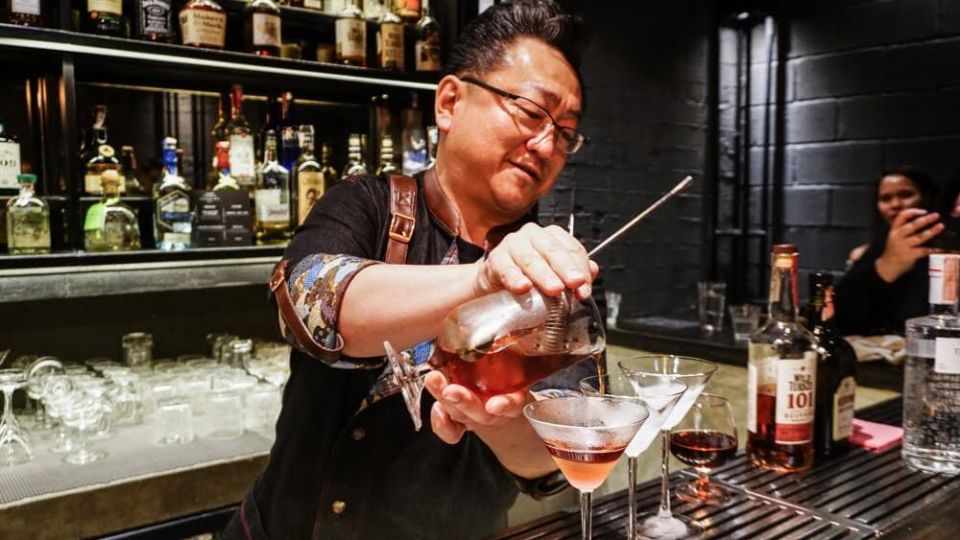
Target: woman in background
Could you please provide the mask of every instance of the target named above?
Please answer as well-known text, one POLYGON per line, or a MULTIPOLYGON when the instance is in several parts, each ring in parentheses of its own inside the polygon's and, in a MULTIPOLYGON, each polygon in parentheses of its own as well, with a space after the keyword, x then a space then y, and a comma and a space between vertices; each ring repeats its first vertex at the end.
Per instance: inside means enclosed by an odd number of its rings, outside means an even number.
POLYGON ((940 186, 928 175, 910 166, 884 171, 877 184, 876 215, 869 244, 856 248, 851 252, 848 271, 837 285, 835 298, 836 324, 843 335, 858 334, 862 335, 896 333, 903 334, 905 319, 928 313, 928 296, 927 256, 937 250, 928 243, 944 230, 938 209, 940 186))

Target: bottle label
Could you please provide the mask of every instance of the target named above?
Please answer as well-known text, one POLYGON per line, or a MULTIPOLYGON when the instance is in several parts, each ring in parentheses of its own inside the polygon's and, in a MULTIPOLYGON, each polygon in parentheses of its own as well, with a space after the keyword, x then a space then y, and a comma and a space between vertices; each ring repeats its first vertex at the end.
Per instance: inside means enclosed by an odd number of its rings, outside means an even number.
POLYGON ((311 9, 323 10, 324 4, 323 0, 304 0, 304 7, 311 9))
POLYGON ((170 24, 171 0, 142 0, 141 5, 140 28, 141 34, 153 34, 169 36, 171 32, 170 24))
POLYGON ((843 379, 834 394, 833 407, 833 432, 832 436, 834 441, 849 439, 852 434, 853 426, 856 384, 854 377, 848 376, 843 379))
POLYGON ((300 171, 297 176, 298 202, 298 223, 302 225, 315 203, 324 193, 324 185, 322 172, 317 171, 300 171))
POLYGON ((931 254, 929 258, 929 304, 953 304, 958 302, 958 285, 960 285, 960 255, 954 254, 931 254))
POLYGON ((416 67, 416 71, 437 71, 441 68, 439 37, 437 34, 424 40, 418 40, 415 47, 416 67))
POLYGON ((361 59, 365 58, 366 32, 366 24, 364 20, 351 18, 340 18, 335 22, 336 36, 336 49, 338 59, 361 59))
POLYGON ((380 65, 382 68, 404 70, 404 30, 402 24, 388 23, 383 23, 378 36, 378 50, 380 58, 380 65))
POLYGON ((41 14, 40 5, 40 0, 13 0, 11 6, 11 12, 15 13, 39 16, 41 14))
POLYGON ((226 14, 221 12, 214 12, 196 9, 187 9, 180 12, 180 20, 183 44, 223 48, 225 43, 226 14))
POLYGON ((229 157, 231 174, 240 184, 245 185, 252 184, 255 175, 254 152, 254 147, 252 135, 245 135, 235 134, 230 136, 229 145, 229 157))
POLYGON ((281 19, 278 15, 265 13, 254 13, 252 17, 253 41, 253 46, 278 47, 281 45, 281 19))
POLYGON ((87 0, 87 12, 99 12, 110 13, 120 16, 123 12, 123 0, 87 0))
POLYGON ((788 445, 809 443, 812 439, 815 404, 816 365, 817 357, 816 352, 807 352, 802 359, 777 359, 772 361, 775 365, 776 375, 775 443, 788 445))
POLYGON ((160 240, 172 241, 168 233, 183 234, 189 235, 191 231, 191 224, 192 216, 190 198, 188 194, 182 191, 176 190, 158 198, 156 202, 156 216, 160 240))
POLYGON ((21 172, 20 153, 20 144, 14 141, 2 141, 0 144, 0 189, 19 189, 17 177, 21 172))
POLYGON ((10 223, 9 236, 9 249, 22 248, 50 248, 50 241, 49 225, 46 214, 40 207, 14 207, 8 209, 10 223))
POLYGON ((960 338, 941 338, 937 337, 935 345, 934 372, 942 374, 960 374, 960 338))
POLYGON ((284 190, 277 188, 271 189, 258 189, 255 193, 256 214, 258 222, 271 224, 280 223, 288 224, 290 220, 290 209, 289 198, 285 196, 284 190))
POLYGON ((91 206, 87 211, 84 222, 84 231, 98 231, 103 229, 106 217, 106 206, 102 201, 91 206))

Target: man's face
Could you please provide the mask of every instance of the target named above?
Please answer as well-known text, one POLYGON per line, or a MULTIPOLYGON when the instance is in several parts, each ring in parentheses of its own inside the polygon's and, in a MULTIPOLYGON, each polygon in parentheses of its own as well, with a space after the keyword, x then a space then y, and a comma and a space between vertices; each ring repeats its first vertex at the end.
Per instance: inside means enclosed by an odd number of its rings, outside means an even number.
MULTIPOLYGON (((551 128, 545 136, 540 136, 524 126, 524 115, 513 101, 481 87, 462 82, 463 99, 457 104, 444 141, 461 176, 472 179, 456 187, 458 194, 466 195, 467 203, 480 206, 484 211, 505 219, 514 220, 532 207, 535 202, 552 188, 568 156, 556 146, 556 132, 551 128)), ((524 97, 545 108, 561 126, 577 128, 581 109, 580 87, 575 72, 559 51, 536 39, 520 38, 507 49, 503 63, 497 70, 471 76, 502 90, 524 97)))

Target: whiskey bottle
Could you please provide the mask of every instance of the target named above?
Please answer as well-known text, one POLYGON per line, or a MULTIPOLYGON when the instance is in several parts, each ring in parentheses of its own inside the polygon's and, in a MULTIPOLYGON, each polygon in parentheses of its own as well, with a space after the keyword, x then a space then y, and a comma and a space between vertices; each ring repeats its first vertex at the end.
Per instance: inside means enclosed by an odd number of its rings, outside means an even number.
POLYGON ((244 9, 244 19, 245 39, 247 51, 262 56, 280 56, 281 38, 281 18, 279 6, 272 0, 251 0, 244 9))
MULTIPOLYGON (((115 154, 114 148, 106 142, 106 129, 104 128, 97 133, 97 154, 87 162, 85 169, 84 184, 85 193, 92 195, 99 195, 103 193, 102 183, 102 176, 106 171, 111 170, 117 172, 119 177, 123 170, 122 166, 115 154)), ((122 179, 118 187, 118 192, 125 192, 125 183, 122 179)))
POLYGON ((350 134, 348 137, 348 163, 344 166, 343 179, 351 176, 368 174, 368 170, 364 161, 362 148, 361 135, 357 134, 350 134))
POLYGON ((136 0, 134 11, 134 34, 136 38, 151 41, 168 43, 172 41, 173 31, 173 0, 136 0))
POLYGON ((298 127, 294 122, 292 116, 294 100, 292 92, 285 92, 281 95, 280 102, 280 117, 278 123, 278 130, 280 134, 280 161, 283 167, 289 171, 293 170, 294 164, 298 159, 300 152, 300 146, 298 132, 298 127))
POLYGON ((378 66, 383 69, 403 71, 404 67, 404 27, 400 18, 389 8, 385 6, 384 11, 379 20, 379 28, 377 36, 378 66))
POLYGON ((378 175, 387 175, 400 173, 400 169, 397 165, 397 160, 394 149, 393 140, 389 133, 384 133, 381 139, 380 152, 380 160, 377 172, 378 175))
POLYGON ((235 178, 231 174, 229 151, 230 151, 230 146, 228 141, 220 141, 215 148, 218 177, 216 182, 212 189, 214 191, 235 191, 241 189, 235 178))
POLYGON ((43 26, 42 18, 43 16, 41 2, 40 0, 6 0, 6 13, 4 21, 11 24, 36 27, 43 26))
POLYGON ((358 0, 350 0, 340 14, 335 24, 336 62, 344 64, 363 67, 367 66, 366 55, 366 23, 363 17, 362 11, 357 4, 358 0))
POLYGON ((413 23, 419 19, 421 15, 421 0, 393 0, 393 10, 403 21, 413 23))
POLYGON ((817 357, 815 337, 797 322, 798 293, 797 274, 797 252, 794 244, 773 245, 769 305, 769 319, 765 326, 751 336, 749 345, 747 426, 748 430, 747 451, 751 464, 758 467, 782 471, 802 471, 812 467, 814 457, 813 438, 817 357))
POLYGON ((117 37, 125 36, 128 26, 128 21, 123 9, 123 0, 86 0, 86 6, 83 26, 86 32, 117 37))
POLYGON ((265 244, 284 243, 290 238, 291 230, 291 210, 290 199, 291 195, 289 170, 285 168, 278 162, 276 132, 268 131, 265 136, 264 161, 258 173, 257 189, 255 193, 256 235, 258 244, 265 244))
POLYGON ((6 238, 10 254, 30 254, 49 253, 51 246, 49 207, 46 202, 35 194, 36 175, 30 174, 22 174, 17 177, 20 184, 20 191, 19 195, 7 201, 6 210, 6 238))
POLYGON ((233 85, 231 97, 231 118, 227 125, 227 130, 229 142, 230 164, 231 174, 242 188, 252 192, 256 182, 256 174, 253 132, 242 111, 243 103, 243 91, 241 85, 233 85))
POLYGON ((88 209, 84 222, 84 239, 85 249, 92 252, 136 250, 140 248, 140 233, 136 215, 129 207, 122 203, 118 189, 121 184, 120 174, 114 169, 104 171, 101 178, 103 193, 103 199, 88 209))
POLYGON ((958 283, 960 279, 960 254, 931 254, 929 258, 929 293, 930 315, 909 319, 906 323, 907 355, 904 374, 904 401, 902 459, 911 467, 929 472, 951 474, 960 473, 960 394, 957 390, 960 386, 960 319, 958 315, 958 283))
POLYGON ((190 46, 223 49, 225 45, 227 18, 226 14, 220 4, 213 0, 188 0, 180 10, 179 15, 182 43, 190 46))
POLYGON ((191 244, 193 205, 190 187, 178 171, 177 138, 165 137, 162 142, 163 177, 160 184, 154 187, 153 197, 155 205, 154 226, 156 247, 163 250, 176 250, 189 248, 191 244))
POLYGON ((439 25, 432 15, 429 0, 423 0, 423 16, 417 23, 417 38, 415 47, 416 71, 434 72, 441 70, 441 39, 439 25))
POLYGON ((301 145, 300 155, 294 167, 296 204, 298 224, 302 224, 307 217, 314 204, 325 192, 325 185, 321 165, 317 161, 314 155, 314 128, 310 125, 300 125, 299 134, 301 145))
POLYGON ((21 172, 21 160, 20 145, 17 139, 7 135, 5 129, 5 121, 0 118, 0 190, 15 190, 21 188, 18 180, 18 176, 21 172))
POLYGON ((833 319, 834 312, 833 295, 833 277, 830 273, 817 273, 811 275, 809 284, 810 302, 807 311, 808 326, 817 339, 819 358, 817 369, 816 400, 814 426, 814 445, 816 457, 828 457, 838 455, 849 450, 853 426, 857 358, 854 349, 837 331, 833 319))

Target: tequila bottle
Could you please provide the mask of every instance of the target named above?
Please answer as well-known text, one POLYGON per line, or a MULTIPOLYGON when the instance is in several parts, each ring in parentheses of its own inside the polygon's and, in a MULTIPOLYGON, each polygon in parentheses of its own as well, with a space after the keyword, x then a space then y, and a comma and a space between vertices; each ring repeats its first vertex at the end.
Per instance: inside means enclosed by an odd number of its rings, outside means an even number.
POLYGON ((360 134, 351 134, 348 138, 348 161, 344 168, 343 179, 352 176, 369 174, 363 158, 361 139, 360 134))
POLYGON ((358 0, 348 0, 347 4, 335 23, 336 59, 338 63, 363 67, 367 65, 366 58, 366 23, 363 17, 362 9, 357 4, 358 0))
POLYGON ((960 319, 958 315, 958 281, 960 277, 960 254, 931 254, 929 258, 929 291, 930 315, 911 319, 906 322, 907 353, 904 376, 904 404, 902 457, 909 466, 926 471, 950 474, 960 473, 960 319))
POLYGON ((8 189, 11 190, 19 188, 18 177, 21 171, 21 162, 20 143, 15 139, 6 135, 5 130, 5 122, 0 118, 0 190, 8 189))
POLYGON ((101 201, 93 205, 88 209, 84 222, 85 246, 87 251, 95 252, 136 250, 140 248, 140 233, 137 218, 133 210, 121 202, 119 191, 121 180, 119 173, 113 169, 104 171, 101 179, 103 191, 103 197, 101 201))
POLYGON ((156 247, 163 250, 175 250, 189 248, 191 244, 193 209, 190 187, 179 173, 178 169, 177 138, 167 137, 162 141, 163 177, 161 183, 154 187, 155 214, 154 219, 156 247))
POLYGON ((815 336, 797 322, 798 296, 797 271, 798 267, 796 247, 790 244, 773 245, 769 305, 769 319, 766 325, 752 335, 749 342, 747 427, 748 431, 747 453, 752 464, 759 467, 781 471, 799 471, 808 469, 813 465, 814 453, 813 443, 816 373, 818 357, 815 336))
POLYGON ((49 208, 46 201, 36 195, 34 188, 38 177, 32 174, 22 174, 17 177, 20 184, 20 192, 18 196, 7 201, 6 216, 7 245, 11 254, 26 254, 49 253, 51 245, 49 208))
POLYGON ((289 240, 291 231, 290 178, 289 170, 280 165, 277 159, 277 147, 276 132, 268 131, 265 136, 264 162, 258 173, 258 182, 255 194, 256 228, 257 241, 261 244, 283 243, 289 240))
POLYGON ((229 141, 229 157, 231 174, 242 188, 252 191, 256 182, 256 174, 253 132, 242 111, 243 103, 243 91, 241 85, 233 85, 231 99, 231 118, 227 125, 227 130, 229 141))
POLYGON ((417 40, 415 45, 416 71, 439 71, 441 67, 441 39, 439 25, 432 15, 428 0, 423 0, 423 15, 417 23, 417 40))
POLYGON ((295 178, 295 189, 298 224, 302 224, 318 199, 324 194, 326 186, 324 180, 321 166, 314 156, 314 130, 312 125, 301 125, 299 131, 301 146, 301 154, 294 166, 295 178))
MULTIPOLYGON (((119 176, 123 171, 122 165, 116 156, 114 148, 110 145, 106 143, 106 128, 97 131, 97 138, 96 155, 86 163, 86 167, 84 181, 84 188, 87 194, 98 195, 103 193, 102 183, 102 175, 107 171, 111 170, 117 172, 119 176)), ((125 191, 126 183, 123 179, 118 188, 121 193, 125 191)))

